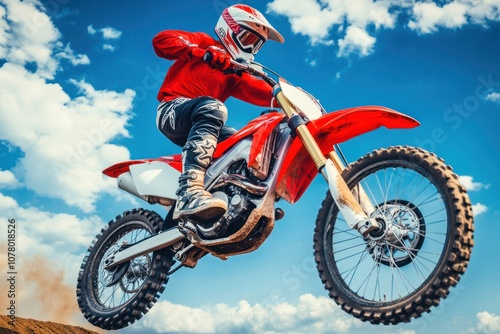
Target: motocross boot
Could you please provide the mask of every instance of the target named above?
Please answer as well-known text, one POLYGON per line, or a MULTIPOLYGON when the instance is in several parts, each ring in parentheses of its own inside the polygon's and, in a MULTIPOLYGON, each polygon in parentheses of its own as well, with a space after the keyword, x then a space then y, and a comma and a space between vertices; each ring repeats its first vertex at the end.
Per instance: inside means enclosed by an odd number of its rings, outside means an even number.
POLYGON ((183 172, 179 178, 179 187, 176 193, 177 199, 173 215, 173 219, 185 218, 192 217, 204 220, 214 219, 222 216, 227 210, 227 204, 224 200, 214 197, 204 189, 204 184, 205 172, 211 161, 217 143, 215 137, 206 137, 199 141, 192 141, 185 144, 183 152, 183 172))

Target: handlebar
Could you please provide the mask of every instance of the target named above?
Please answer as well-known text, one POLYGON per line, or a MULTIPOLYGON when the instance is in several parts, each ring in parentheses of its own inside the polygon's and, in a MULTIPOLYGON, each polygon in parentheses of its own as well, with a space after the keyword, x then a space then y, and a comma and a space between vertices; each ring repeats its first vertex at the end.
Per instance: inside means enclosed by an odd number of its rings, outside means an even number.
MULTIPOLYGON (((276 85, 276 81, 268 76, 268 74, 258 69, 251 65, 259 65, 255 63, 242 63, 231 59, 230 62, 232 66, 232 68, 241 71, 246 72, 250 74, 261 78, 273 87, 274 86, 276 85)), ((210 63, 212 60, 212 54, 208 52, 206 52, 203 57, 203 61, 210 63)))
MULTIPOLYGON (((231 68, 225 71, 234 72, 232 73, 246 72, 252 75, 259 77, 269 85, 273 90, 279 83, 262 70, 266 69, 277 77, 282 78, 279 74, 268 68, 258 63, 254 62, 244 63, 240 62, 230 59, 231 68)), ((326 111, 316 98, 306 91, 298 88, 303 92, 320 107, 321 113, 326 114, 326 111)), ((205 52, 202 58, 203 62, 211 63, 213 57, 210 52, 205 52)))

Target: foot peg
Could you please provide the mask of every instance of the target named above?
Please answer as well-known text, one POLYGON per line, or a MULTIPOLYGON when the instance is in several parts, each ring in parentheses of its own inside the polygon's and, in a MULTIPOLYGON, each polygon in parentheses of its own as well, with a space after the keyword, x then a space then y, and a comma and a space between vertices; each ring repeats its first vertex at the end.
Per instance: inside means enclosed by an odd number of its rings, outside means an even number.
POLYGON ((196 245, 197 244, 201 243, 201 240, 198 234, 197 228, 196 227, 194 223, 189 220, 187 220, 181 219, 181 220, 178 224, 178 228, 181 233, 192 243, 196 245))

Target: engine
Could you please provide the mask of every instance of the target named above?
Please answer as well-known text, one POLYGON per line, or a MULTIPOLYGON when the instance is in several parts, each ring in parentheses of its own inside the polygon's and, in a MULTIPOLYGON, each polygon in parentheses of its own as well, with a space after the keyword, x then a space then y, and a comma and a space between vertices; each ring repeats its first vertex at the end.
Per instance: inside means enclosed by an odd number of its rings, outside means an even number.
POLYGON ((212 195, 226 200, 228 204, 228 209, 225 215, 214 221, 208 221, 197 226, 200 234, 207 238, 217 238, 232 234, 242 227, 251 212, 256 206, 253 201, 263 196, 267 190, 267 186, 261 184, 259 180, 255 177, 244 161, 241 161, 234 164, 228 170, 229 173, 222 176, 214 187, 215 192, 212 195))

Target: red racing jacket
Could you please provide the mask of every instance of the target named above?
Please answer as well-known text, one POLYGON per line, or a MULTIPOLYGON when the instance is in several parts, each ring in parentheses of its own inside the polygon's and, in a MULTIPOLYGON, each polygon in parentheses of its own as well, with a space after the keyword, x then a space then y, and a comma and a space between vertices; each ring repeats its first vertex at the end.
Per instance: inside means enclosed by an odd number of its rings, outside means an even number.
POLYGON ((208 63, 198 59, 192 59, 187 50, 193 45, 205 49, 210 46, 217 46, 224 49, 221 43, 205 33, 199 32, 194 33, 177 30, 167 30, 159 33, 153 39, 154 50, 159 57, 174 61, 168 71, 162 84, 157 97, 159 101, 170 101, 179 97, 195 98, 202 96, 209 96, 224 102, 231 96, 246 102, 263 107, 271 106, 272 94, 272 88, 262 80, 245 73, 239 74, 225 74, 220 70, 212 68, 208 63))

